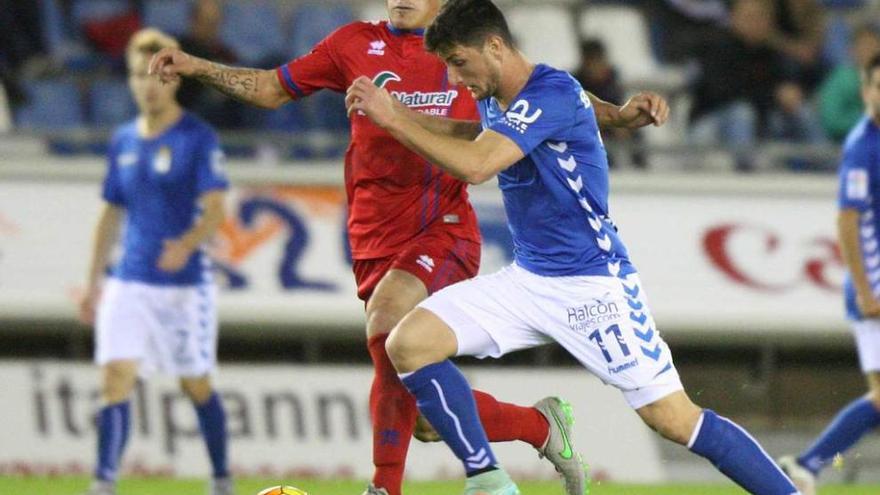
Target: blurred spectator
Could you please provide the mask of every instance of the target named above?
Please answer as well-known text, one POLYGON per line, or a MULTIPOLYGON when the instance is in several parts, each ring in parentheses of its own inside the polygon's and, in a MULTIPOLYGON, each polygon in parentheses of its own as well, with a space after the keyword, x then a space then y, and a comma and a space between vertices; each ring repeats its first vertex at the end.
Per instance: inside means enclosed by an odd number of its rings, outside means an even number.
POLYGON ((775 20, 773 32, 768 39, 768 44, 786 56, 787 70, 804 86, 809 89, 814 88, 821 79, 823 67, 821 57, 826 27, 826 17, 824 9, 817 0, 771 0, 775 8, 775 20))
POLYGON ((836 141, 842 141, 850 130, 864 114, 864 109, 860 89, 860 68, 866 66, 873 56, 880 52, 880 28, 875 24, 863 24, 854 31, 850 48, 851 62, 837 67, 828 75, 819 88, 819 99, 820 121, 827 134, 836 141))
MULTIPOLYGON (((584 39, 580 45, 580 64, 574 75, 584 89, 601 99, 613 103, 620 104, 624 103, 624 93, 616 70, 609 61, 604 44, 599 39, 584 39)), ((641 142, 641 136, 637 131, 621 128, 608 128, 603 130, 603 137, 608 141, 631 139, 637 143, 641 142)), ((643 169, 645 162, 643 154, 637 150, 631 157, 633 165, 643 169)), ((610 160, 613 167, 613 158, 609 155, 610 160)))
POLYGON ((666 62, 679 63, 689 58, 696 47, 705 40, 716 35, 720 26, 726 24, 728 16, 727 3, 723 0, 664 0, 660 1, 645 2, 649 19, 652 19, 652 35, 654 39, 656 55, 666 62))
POLYGON ((763 0, 736 0, 732 6, 729 30, 725 30, 722 35, 707 39, 695 50, 701 71, 694 85, 694 101, 690 115, 692 140, 703 145, 726 145, 734 150, 737 169, 748 170, 752 168, 752 148, 760 135, 770 134, 797 141, 821 138, 821 132, 806 103, 803 89, 784 72, 785 56, 770 45, 769 39, 774 33, 773 6, 763 0))
POLYGON ((6 91, 10 101, 13 105, 21 102, 24 98, 18 82, 27 65, 39 56, 45 54, 45 48, 41 34, 42 33, 40 9, 38 2, 25 2, 14 0, 0 0, 0 58, 0 83, 6 91))
MULTIPOLYGON (((234 64, 238 62, 237 57, 221 40, 219 31, 222 21, 222 8, 216 0, 197 0, 193 6, 188 34, 181 38, 180 43, 183 50, 195 56, 226 64, 234 64)), ((242 105, 209 88, 190 79, 184 79, 178 94, 178 99, 181 105, 197 114, 215 126, 226 129, 240 127, 242 118, 242 105)))

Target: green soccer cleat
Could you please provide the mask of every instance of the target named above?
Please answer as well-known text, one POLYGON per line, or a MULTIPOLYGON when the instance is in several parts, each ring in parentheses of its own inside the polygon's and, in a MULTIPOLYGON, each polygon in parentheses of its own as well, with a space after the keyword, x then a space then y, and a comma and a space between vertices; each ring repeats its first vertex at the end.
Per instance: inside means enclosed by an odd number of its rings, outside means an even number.
POLYGON ((549 433, 548 438, 543 447, 538 449, 539 457, 548 459, 562 476, 566 495, 588 495, 590 482, 587 473, 587 468, 578 452, 574 450, 572 443, 572 431, 574 423, 573 411, 571 405, 558 397, 547 397, 537 402, 534 406, 546 419, 549 425, 549 433))
POLYGON ((362 495, 389 495, 387 490, 384 488, 377 488, 371 483, 363 493, 362 495))
POLYGON ((521 495, 518 487, 504 470, 499 468, 466 479, 464 495, 521 495))

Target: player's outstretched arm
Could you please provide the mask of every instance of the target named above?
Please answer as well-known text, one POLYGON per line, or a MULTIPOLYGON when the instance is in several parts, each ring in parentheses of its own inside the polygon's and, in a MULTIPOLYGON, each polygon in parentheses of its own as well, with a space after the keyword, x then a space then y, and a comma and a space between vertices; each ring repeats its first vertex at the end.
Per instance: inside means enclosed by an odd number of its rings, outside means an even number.
POLYGON ((482 129, 479 122, 441 117, 426 114, 409 108, 398 100, 394 99, 395 111, 407 113, 409 118, 417 122, 420 126, 433 133, 461 139, 474 140, 480 133, 482 129))
POLYGON ((273 70, 231 67, 193 56, 175 48, 163 48, 152 57, 148 73, 156 75, 163 81, 168 82, 180 77, 192 78, 237 100, 260 107, 273 109, 279 107, 290 100, 289 95, 284 91, 273 70))
POLYGON ((176 239, 168 239, 164 241, 163 249, 158 262, 158 269, 169 272, 176 272, 184 267, 195 250, 215 234, 225 217, 225 192, 221 190, 213 190, 200 195, 199 200, 202 211, 198 221, 194 224, 192 228, 176 239))
POLYGON ((124 209, 106 202, 95 228, 92 252, 87 279, 86 289, 80 302, 79 315, 82 322, 90 325, 94 323, 96 305, 100 296, 100 288, 107 265, 108 266, 111 252, 118 238, 122 218, 124 214, 124 209))
POLYGON ((859 308, 865 317, 880 317, 880 301, 875 297, 866 273, 859 241, 860 231, 860 211, 850 208, 846 208, 839 211, 837 223, 839 242, 843 259, 851 275, 856 292, 859 308))
POLYGON ((631 98, 622 106, 618 106, 601 99, 591 93, 587 92, 588 96, 593 107, 600 127, 604 128, 613 127, 635 129, 649 125, 662 126, 668 119, 670 110, 667 101, 657 93, 649 92, 641 92, 631 98))
POLYGON ((347 93, 346 104, 350 115, 353 111, 361 111, 379 126, 386 130, 401 143, 459 179, 474 184, 485 182, 523 158, 524 154, 517 144, 507 137, 490 130, 482 131, 475 140, 462 139, 443 134, 433 133, 424 127, 412 116, 412 112, 402 111, 395 104, 394 99, 386 90, 376 87, 369 78, 361 77, 354 81, 347 93))

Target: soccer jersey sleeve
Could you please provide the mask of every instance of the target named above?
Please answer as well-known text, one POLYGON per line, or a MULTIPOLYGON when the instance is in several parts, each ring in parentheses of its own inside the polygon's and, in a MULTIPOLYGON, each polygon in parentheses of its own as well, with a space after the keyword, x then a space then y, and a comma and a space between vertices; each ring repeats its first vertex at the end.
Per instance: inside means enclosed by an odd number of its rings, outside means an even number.
POLYGON ((341 32, 337 30, 315 46, 310 53, 289 62, 276 69, 276 75, 281 85, 293 99, 298 99, 309 95, 321 89, 328 89, 339 92, 344 91, 347 85, 344 74, 339 65, 335 47, 341 32))
POLYGON ((864 211, 870 207, 871 197, 871 185, 873 179, 870 166, 872 154, 864 137, 847 143, 844 149, 839 171, 839 183, 838 204, 840 209, 853 209, 864 211))
POLYGON ((219 140, 216 134, 212 131, 206 133, 195 154, 196 182, 196 188, 199 194, 214 190, 223 190, 228 189, 229 183, 224 168, 225 156, 219 144, 219 140))
POLYGON ((571 86, 555 83, 528 85, 499 120, 489 128, 515 141, 526 156, 541 143, 549 139, 564 140, 568 131, 575 125, 576 113, 574 90, 571 86))
POLYGON ((115 142, 111 142, 107 157, 107 171, 102 186, 102 198, 109 203, 118 206, 125 206, 125 200, 119 175, 117 159, 117 146, 115 146, 115 142))

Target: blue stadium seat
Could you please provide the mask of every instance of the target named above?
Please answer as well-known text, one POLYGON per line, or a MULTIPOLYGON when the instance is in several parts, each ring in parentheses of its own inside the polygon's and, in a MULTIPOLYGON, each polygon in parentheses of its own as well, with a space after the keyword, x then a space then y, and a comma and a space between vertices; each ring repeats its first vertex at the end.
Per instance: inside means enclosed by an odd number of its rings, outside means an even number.
POLYGON ((252 128, 276 131, 296 132, 305 130, 310 127, 310 123, 307 112, 303 106, 303 101, 287 104, 276 110, 269 110, 248 106, 243 109, 243 122, 245 127, 252 128))
POLYGON ((43 19, 42 37, 48 51, 54 59, 60 61, 67 69, 77 71, 92 70, 100 64, 100 60, 82 40, 78 30, 72 28, 69 22, 65 17, 60 4, 60 0, 41 0, 41 12, 43 19))
POLYGON ((224 5, 223 20, 221 28, 221 37, 224 43, 232 49, 244 65, 266 65, 270 63, 280 63, 284 53, 284 39, 280 13, 274 1, 266 0, 254 0, 247 2, 229 2, 224 5))
POLYGON ((133 118, 137 112, 136 106, 131 96, 127 83, 122 79, 100 79, 94 81, 89 91, 89 111, 90 123, 95 126, 105 128, 114 127, 133 118))
POLYGON ((825 7, 829 9, 845 9, 860 8, 865 6, 867 0, 821 0, 820 3, 825 7))
POLYGON ((72 6, 71 15, 75 26, 79 26, 90 21, 105 19, 124 14, 131 11, 134 8, 131 2, 123 0, 74 0, 72 6))
POLYGON ((28 102, 16 112, 15 120, 17 125, 25 129, 38 130, 52 130, 67 129, 83 125, 84 121, 84 115, 81 95, 76 85, 70 81, 58 80, 36 80, 25 83, 24 87, 28 97, 28 102))
POLYGON ((354 14, 348 5, 339 4, 307 3, 300 6, 294 13, 288 26, 287 41, 286 49, 284 53, 291 58, 308 53, 314 45, 320 41, 337 28, 354 20, 354 14))
POLYGON ((852 30, 847 21, 845 16, 835 12, 829 15, 826 25, 825 39, 823 43, 822 52, 823 59, 829 67, 833 67, 843 63, 847 63, 850 59, 850 49, 852 30))
POLYGON ((157 28, 169 34, 176 36, 180 36, 188 32, 190 21, 193 2, 189 0, 145 0, 143 8, 143 19, 144 25, 157 28))
POLYGON ((346 112, 343 95, 330 91, 324 90, 310 96, 304 103, 310 106, 311 122, 314 127, 321 130, 333 132, 347 132, 349 125, 349 121, 346 112))

